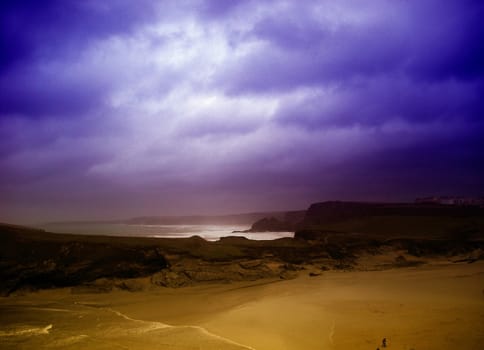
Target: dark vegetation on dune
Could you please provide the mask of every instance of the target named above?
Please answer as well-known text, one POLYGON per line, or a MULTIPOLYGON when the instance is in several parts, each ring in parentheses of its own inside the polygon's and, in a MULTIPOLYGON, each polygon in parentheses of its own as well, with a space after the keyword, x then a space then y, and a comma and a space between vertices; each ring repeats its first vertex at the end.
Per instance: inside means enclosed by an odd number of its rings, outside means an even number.
POLYGON ((119 278, 130 278, 150 274, 167 267, 167 261, 151 242, 126 241, 122 238, 106 239, 105 237, 64 235, 47 233, 43 231, 7 225, 0 225, 0 267, 1 293, 9 293, 20 288, 46 288, 71 286, 95 280, 102 277, 119 278))
POLYGON ((273 224, 279 229, 296 231, 294 239, 286 238, 270 241, 254 241, 239 237, 227 237, 215 242, 208 242, 199 237, 172 239, 124 237, 88 236, 49 233, 44 231, 9 225, 0 225, 0 291, 4 296, 19 290, 86 285, 93 285, 100 280, 125 279, 150 276, 151 284, 169 287, 181 287, 200 283, 241 281, 268 278, 292 278, 305 269, 310 270, 309 275, 314 276, 327 269, 358 269, 360 256, 377 256, 394 252, 400 254, 392 263, 382 267, 400 267, 417 266, 429 258, 442 257, 452 262, 471 262, 484 258, 484 217, 482 207, 458 207, 427 205, 326 202, 312 205, 304 215, 294 212, 278 219, 274 218, 256 222, 252 229, 259 227, 263 231, 270 231, 273 224))

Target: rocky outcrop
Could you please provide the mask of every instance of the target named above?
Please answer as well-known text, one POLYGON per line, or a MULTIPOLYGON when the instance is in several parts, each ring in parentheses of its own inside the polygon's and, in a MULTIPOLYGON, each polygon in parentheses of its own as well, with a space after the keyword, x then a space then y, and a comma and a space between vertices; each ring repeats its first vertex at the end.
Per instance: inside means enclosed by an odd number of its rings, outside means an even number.
MULTIPOLYGON (((235 262, 219 262, 217 263, 197 260, 189 261, 186 260, 159 272, 153 275, 151 279, 152 283, 160 286, 177 288, 202 283, 226 283, 238 281, 253 281, 261 279, 270 279, 279 278, 286 279, 291 277, 286 273, 285 265, 278 262, 272 262, 258 259, 256 260, 247 260, 235 262)), ((295 278, 295 273, 291 276, 295 278)))
POLYGON ((265 217, 253 223, 250 229, 242 232, 292 232, 296 230, 301 224, 306 214, 306 211, 293 211, 285 213, 283 216, 275 216, 265 217))
POLYGON ((281 221, 273 217, 268 218, 264 218, 255 222, 252 226, 249 232, 284 232, 291 231, 293 228, 291 224, 286 222, 281 221))

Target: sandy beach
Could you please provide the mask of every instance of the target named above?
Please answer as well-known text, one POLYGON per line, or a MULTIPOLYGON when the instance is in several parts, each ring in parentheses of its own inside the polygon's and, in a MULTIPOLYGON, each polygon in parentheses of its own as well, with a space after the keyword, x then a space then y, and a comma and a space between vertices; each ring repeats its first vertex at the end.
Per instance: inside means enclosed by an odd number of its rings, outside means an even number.
POLYGON ((328 349, 375 349, 381 346, 382 339, 387 338, 387 348, 407 350, 480 349, 484 341, 484 262, 478 262, 471 264, 437 264, 414 268, 351 272, 329 271, 315 277, 304 275, 289 281, 262 281, 198 286, 178 289, 151 287, 146 279, 138 282, 146 284, 147 290, 139 292, 113 291, 109 293, 84 293, 66 288, 13 296, 0 299, 2 348, 32 348, 38 346, 79 349, 88 347, 94 349, 114 348, 141 349, 250 349, 264 350, 279 349, 297 350, 328 349))

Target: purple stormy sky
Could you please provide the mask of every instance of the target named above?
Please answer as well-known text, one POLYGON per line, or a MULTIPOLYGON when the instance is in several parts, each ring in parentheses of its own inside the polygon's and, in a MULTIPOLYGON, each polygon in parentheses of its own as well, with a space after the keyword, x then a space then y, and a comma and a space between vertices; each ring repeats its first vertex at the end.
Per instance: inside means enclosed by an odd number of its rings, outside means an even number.
POLYGON ((0 5, 0 220, 21 223, 51 220, 118 218, 142 215, 201 213, 205 214, 306 208, 311 202, 334 199, 375 200, 410 200, 422 195, 484 195, 484 2, 465 0, 374 0, 308 1, 142 0, 138 1, 56 0, 5 0, 0 5))

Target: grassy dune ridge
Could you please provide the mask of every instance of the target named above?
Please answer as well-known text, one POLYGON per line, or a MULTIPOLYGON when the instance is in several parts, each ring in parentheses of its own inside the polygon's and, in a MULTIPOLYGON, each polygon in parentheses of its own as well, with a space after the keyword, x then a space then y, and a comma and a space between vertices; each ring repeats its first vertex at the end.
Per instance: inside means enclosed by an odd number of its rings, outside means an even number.
MULTIPOLYGON (((412 266, 425 263, 425 259, 438 257, 453 261, 466 261, 471 262, 483 259, 484 218, 480 215, 482 208, 453 208, 438 206, 390 205, 335 202, 327 202, 310 206, 293 239, 287 238, 270 241, 254 241, 239 237, 227 237, 215 242, 208 242, 197 236, 183 239, 96 236, 63 234, 55 234, 39 230, 9 225, 0 225, 0 277, 2 281, 0 290, 4 296, 19 290, 85 285, 94 285, 98 288, 109 290, 120 283, 106 281, 150 276, 152 284, 167 287, 182 287, 203 283, 221 283, 265 279, 291 279, 301 273, 318 274, 325 270, 340 269, 367 269, 360 263, 363 258, 373 257, 373 268, 412 266), (394 261, 378 263, 378 257, 387 254, 390 250, 394 256, 394 261)), ((122 284, 124 289, 137 289, 141 287, 122 284)))

